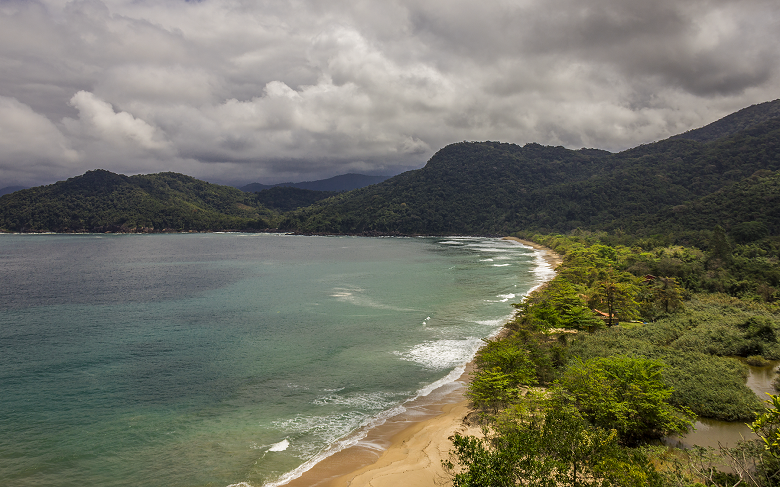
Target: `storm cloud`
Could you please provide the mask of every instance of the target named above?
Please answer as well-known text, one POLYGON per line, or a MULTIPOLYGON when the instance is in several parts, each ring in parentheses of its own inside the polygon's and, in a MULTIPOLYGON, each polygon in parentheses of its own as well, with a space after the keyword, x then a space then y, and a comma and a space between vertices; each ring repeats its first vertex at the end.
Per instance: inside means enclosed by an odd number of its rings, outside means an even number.
POLYGON ((421 166, 439 147, 462 140, 487 140, 620 150, 704 125, 740 108, 780 97, 780 5, 774 0, 497 0, 490 2, 455 0, 293 0, 261 1, 227 0, 0 0, 0 186, 50 183, 97 167, 127 174, 176 171, 217 182, 311 180, 351 172, 388 175, 421 166))

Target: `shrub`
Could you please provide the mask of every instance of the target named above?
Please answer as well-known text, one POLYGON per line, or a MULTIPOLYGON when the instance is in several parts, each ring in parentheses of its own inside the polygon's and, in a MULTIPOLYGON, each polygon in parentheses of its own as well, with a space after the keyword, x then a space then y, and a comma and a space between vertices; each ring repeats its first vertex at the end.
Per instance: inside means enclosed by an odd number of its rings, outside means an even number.
POLYGON ((668 403, 673 391, 665 382, 662 373, 664 365, 661 361, 620 356, 579 361, 566 370, 558 382, 558 387, 554 393, 564 401, 571 399, 583 416, 595 426, 602 428, 615 428, 622 443, 632 445, 649 439, 662 437, 670 434, 687 432, 692 425, 693 413, 683 406, 677 408, 668 403))
POLYGON ((763 367, 771 363, 761 355, 753 355, 747 357, 745 361, 748 365, 759 367, 763 367))

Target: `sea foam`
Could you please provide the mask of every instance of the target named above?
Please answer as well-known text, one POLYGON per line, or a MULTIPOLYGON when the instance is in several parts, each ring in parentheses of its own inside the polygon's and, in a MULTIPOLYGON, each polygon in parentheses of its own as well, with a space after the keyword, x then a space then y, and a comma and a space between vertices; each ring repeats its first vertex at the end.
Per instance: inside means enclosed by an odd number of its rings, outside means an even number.
MULTIPOLYGON (((358 407, 364 410, 388 408, 372 416, 356 411, 329 416, 299 418, 277 425, 298 432, 318 430, 330 446, 318 452, 314 451, 307 461, 294 470, 285 474, 275 481, 264 484, 264 487, 279 487, 300 476, 318 463, 336 453, 361 442, 371 429, 381 425, 391 418, 406 411, 405 404, 430 394, 441 387, 458 379, 464 372, 466 363, 472 360, 484 342, 481 338, 472 337, 464 339, 447 339, 425 342, 414 346, 404 352, 395 352, 400 358, 434 370, 452 369, 446 376, 422 388, 402 403, 392 406, 393 398, 386 394, 378 393, 349 395, 327 394, 314 401, 317 405, 341 404, 358 407)), ((477 251, 503 254, 492 258, 503 260, 514 259, 516 253, 518 259, 528 259, 527 254, 512 251, 510 247, 520 245, 515 242, 500 243, 492 242, 487 244, 470 237, 455 237, 443 242, 449 245, 465 244, 477 251)), ((553 277, 555 272, 545 259, 542 252, 536 251, 533 256, 535 266, 530 271, 538 285, 519 296, 524 297, 553 277)), ((356 304, 375 307, 377 303, 370 303, 355 298, 364 290, 337 288, 331 296, 356 304)), ((477 324, 492 328, 491 337, 499 332, 502 325, 512 318, 514 313, 501 318, 475 321, 477 324)), ((516 293, 498 294, 499 302, 505 302, 519 297, 516 293)), ((425 318, 424 325, 431 318, 425 318)), ((483 259, 488 262, 494 259, 483 259)))
POLYGON ((267 451, 270 452, 278 452, 287 450, 290 445, 290 442, 286 439, 282 441, 272 445, 271 446, 267 451))
POLYGON ((470 360, 483 343, 480 338, 472 337, 462 340, 455 340, 449 339, 426 342, 415 346, 405 352, 395 352, 404 360, 415 362, 427 368, 435 370, 441 370, 457 366, 470 360))
MULTIPOLYGON (((367 436, 369 431, 384 424, 390 419, 408 410, 404 405, 423 397, 429 396, 433 391, 457 380, 465 372, 465 365, 461 364, 444 377, 420 389, 403 403, 370 417, 364 417, 360 425, 350 434, 336 441, 331 441, 329 447, 317 453, 297 468, 283 475, 274 481, 264 483, 262 487, 278 487, 298 478, 317 464, 329 457, 343 450, 359 444, 374 449, 380 449, 375 445, 361 442, 367 436)), ((318 418, 307 418, 316 423, 318 418)), ((296 422, 300 427, 302 422, 296 422)), ((240 484, 236 484, 228 487, 234 487, 240 484)))

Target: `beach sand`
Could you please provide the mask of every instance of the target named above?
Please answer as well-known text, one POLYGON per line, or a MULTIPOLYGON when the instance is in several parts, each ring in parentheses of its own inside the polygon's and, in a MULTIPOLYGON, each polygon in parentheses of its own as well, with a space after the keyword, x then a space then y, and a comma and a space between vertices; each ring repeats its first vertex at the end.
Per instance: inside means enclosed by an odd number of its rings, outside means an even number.
POLYGON ((533 248, 541 252, 542 256, 553 269, 557 268, 562 262, 563 260, 561 256, 550 249, 533 242, 514 237, 503 237, 504 240, 511 240, 533 248))
MULTIPOLYGON (((449 438, 456 432, 465 435, 481 435, 480 427, 465 424, 464 419, 470 411, 469 402, 464 395, 470 376, 471 366, 467 366, 460 378, 426 396, 406 405, 407 411, 391 419, 386 423, 367 432, 367 436, 356 445, 341 451, 325 459, 286 485, 292 487, 431 487, 450 484, 450 478, 442 466, 442 460, 450 459, 449 452, 453 446, 449 438)), ((513 237, 504 237, 543 252, 542 256, 554 270, 562 261, 561 257, 551 250, 534 243, 513 237)))
POLYGON ((405 405, 406 412, 389 419, 385 424, 367 431, 367 436, 356 444, 327 458, 285 485, 291 487, 394 486, 425 486, 448 485, 448 478, 441 465, 441 461, 448 458, 452 445, 448 438, 456 432, 466 435, 477 435, 481 433, 479 427, 468 426, 462 421, 470 411, 469 404, 464 395, 470 376, 469 366, 459 379, 405 405))

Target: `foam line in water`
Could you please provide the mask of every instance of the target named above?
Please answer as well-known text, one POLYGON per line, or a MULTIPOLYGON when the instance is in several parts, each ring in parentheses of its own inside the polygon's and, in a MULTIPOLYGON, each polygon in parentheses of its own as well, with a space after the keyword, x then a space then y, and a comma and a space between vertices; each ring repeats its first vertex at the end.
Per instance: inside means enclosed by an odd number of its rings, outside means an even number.
POLYGON ((331 297, 335 298, 340 301, 357 306, 403 312, 412 311, 416 311, 408 308, 401 308, 383 304, 365 295, 366 291, 360 288, 347 288, 337 287, 332 290, 331 297))
POLYGON ((350 394, 346 396, 332 393, 316 398, 312 403, 318 405, 326 405, 333 404, 359 408, 365 410, 384 410, 396 403, 398 395, 408 396, 408 391, 403 393, 395 393, 379 392, 350 394))
POLYGON ((271 445, 271 447, 266 451, 271 452, 276 452, 285 451, 290 446, 290 442, 286 439, 279 442, 278 443, 271 445))
POLYGON ((511 320, 514 316, 514 312, 504 317, 487 320, 478 320, 474 322, 480 325, 486 326, 495 328, 495 333, 499 332, 504 324, 511 320))
POLYGON ((354 433, 334 443, 295 469, 283 475, 277 480, 263 484, 263 487, 277 487, 285 484, 299 477, 319 463, 331 456, 341 451, 357 444, 366 437, 369 431, 384 424, 387 420, 406 411, 405 406, 399 405, 372 417, 367 421, 354 433))
POLYGON ((528 294, 537 289, 550 280, 555 277, 556 272, 543 256, 546 251, 541 251, 536 254, 535 262, 536 266, 531 272, 536 278, 538 284, 528 291, 528 294))
POLYGON ((482 345, 482 339, 475 337, 471 337, 461 340, 446 339, 426 342, 416 345, 406 352, 396 352, 396 354, 405 360, 417 363, 427 368, 437 370, 442 370, 450 368, 469 361, 482 345))
POLYGON ((511 242, 512 245, 519 246, 527 249, 534 250, 534 259, 535 267, 529 271, 536 277, 537 282, 538 283, 521 296, 524 297, 536 290, 555 277, 556 273, 551 264, 546 260, 545 256, 549 250, 544 250, 534 249, 531 247, 516 241, 511 240, 507 240, 507 242, 511 242))
MULTIPOLYGON (((359 444, 367 436, 369 431, 382 425, 392 418, 407 411, 404 405, 419 398, 428 396, 434 391, 458 379, 465 372, 465 364, 455 368, 443 378, 419 389, 416 393, 402 404, 377 414, 364 423, 357 431, 338 441, 316 455, 297 468, 283 475, 277 480, 263 484, 263 487, 279 487, 299 477, 325 459, 343 450, 359 444)), ((227 487, 245 487, 238 483, 227 487)))
MULTIPOLYGON (((371 417, 362 424, 356 431, 342 439, 335 442, 297 468, 283 475, 275 481, 263 484, 263 487, 279 487, 299 477, 325 459, 345 449, 360 443, 367 435, 370 430, 383 424, 393 417, 403 413, 408 409, 404 405, 421 397, 426 397, 436 390, 457 380, 465 371, 466 364, 473 359, 480 347, 476 346, 469 346, 466 351, 463 347, 459 351, 460 359, 460 365, 456 366, 444 377, 420 389, 411 397, 401 404, 371 417)), ((525 296, 554 277, 555 272, 550 264, 544 258, 545 251, 535 250, 534 254, 536 267, 530 271, 537 277, 538 284, 520 297, 525 296)), ((477 321, 477 323, 496 327, 489 337, 495 337, 501 330, 501 325, 513 317, 514 313, 500 320, 477 321)), ((481 251, 504 252, 508 250, 495 248, 495 242, 491 242, 491 249, 475 249, 481 251)), ((477 240, 473 237, 451 237, 450 240, 477 240)), ((253 487, 245 483, 239 483, 227 487, 253 487)), ((442 347, 437 348, 434 344, 429 351, 441 351, 442 347)), ((531 248, 513 241, 511 245, 520 245, 525 248, 531 248)), ((474 344, 481 343, 482 339, 475 339, 474 344)), ((422 344, 417 347, 423 347, 427 344, 422 344)), ((421 352, 420 357, 426 355, 421 352)), ((446 339, 439 342, 447 342, 446 339)))

